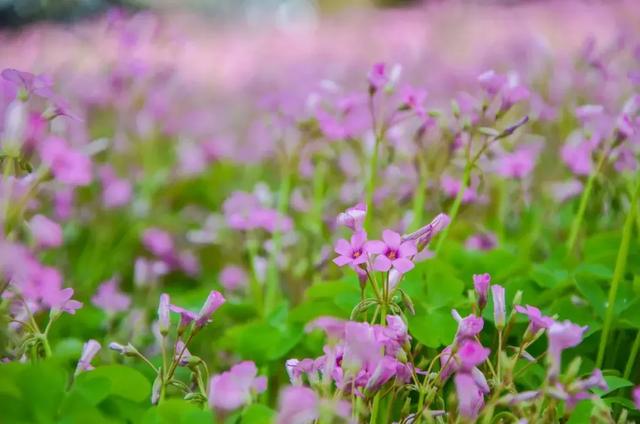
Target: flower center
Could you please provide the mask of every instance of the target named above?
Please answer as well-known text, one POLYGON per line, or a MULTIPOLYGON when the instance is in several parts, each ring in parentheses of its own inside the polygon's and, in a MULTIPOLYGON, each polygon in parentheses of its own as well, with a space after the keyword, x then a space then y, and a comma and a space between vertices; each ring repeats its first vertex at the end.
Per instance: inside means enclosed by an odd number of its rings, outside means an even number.
POLYGON ((387 257, 392 260, 397 258, 397 252, 394 250, 392 250, 387 253, 387 257))
POLYGON ((353 252, 353 257, 356 258, 360 257, 362 253, 360 250, 357 250, 353 252))

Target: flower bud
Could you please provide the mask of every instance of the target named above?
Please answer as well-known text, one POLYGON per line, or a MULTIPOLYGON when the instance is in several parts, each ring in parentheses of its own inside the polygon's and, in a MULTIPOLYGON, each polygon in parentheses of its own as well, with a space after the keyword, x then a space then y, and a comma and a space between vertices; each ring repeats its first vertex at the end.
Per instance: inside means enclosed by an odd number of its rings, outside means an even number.
POLYGON ((494 322, 496 327, 500 330, 504 329, 505 323, 506 308, 505 305, 505 290, 503 286, 497 285, 492 285, 491 288, 493 297, 494 311, 494 322))
POLYGON ((158 310, 158 318, 159 330, 162 336, 166 336, 168 334, 170 326, 170 316, 169 312, 170 304, 170 299, 168 294, 164 293, 160 295, 160 300, 158 310))

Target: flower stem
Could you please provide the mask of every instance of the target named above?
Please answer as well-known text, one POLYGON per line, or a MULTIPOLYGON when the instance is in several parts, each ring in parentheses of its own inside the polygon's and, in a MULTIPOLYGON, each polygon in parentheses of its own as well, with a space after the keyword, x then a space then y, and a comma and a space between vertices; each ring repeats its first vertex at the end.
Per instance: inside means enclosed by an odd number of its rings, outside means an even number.
POLYGON ((595 181, 603 166, 608 156, 608 155, 605 151, 600 158, 596 168, 590 175, 581 196, 578 210, 572 222, 569 235, 566 244, 567 256, 571 255, 575 246, 575 243, 579 232, 588 203, 595 181))
MULTIPOLYGON (((280 254, 281 246, 281 229, 276 226, 273 236, 273 248, 269 255, 265 301, 265 315, 269 314, 275 306, 280 289, 279 279, 276 258, 280 254)), ((284 164, 282 178, 278 195, 278 205, 277 210, 280 217, 286 214, 289 201, 290 190, 292 179, 292 173, 289 164, 284 164)))
POLYGON ((635 339, 629 354, 628 360, 625 367, 623 378, 628 380, 630 376, 636 362, 636 358, 640 349, 640 330, 637 331, 635 339))
POLYGON ((638 199, 640 192, 640 175, 639 173, 631 198, 631 207, 625 219, 620 247, 617 255, 616 264, 609 292, 606 314, 597 355, 596 366, 599 369, 602 365, 607 343, 614 315, 615 304, 618 288, 624 274, 626 266, 631 236, 632 234, 638 199))
MULTIPOLYGON (((471 170, 473 166, 472 163, 467 163, 464 172, 460 187, 448 214, 451 222, 455 220, 462 202, 463 197, 466 190, 468 186, 470 180, 471 170)), ((437 256, 441 249, 443 244, 447 237, 451 224, 450 224, 444 228, 440 236, 436 245, 434 253, 437 256)))
POLYGON ((366 198, 365 200, 367 209, 367 213, 365 216, 364 226, 366 230, 370 230, 371 215, 373 214, 373 195, 375 190, 377 166, 378 166, 378 160, 379 152, 382 136, 376 132, 374 148, 370 160, 368 178, 366 188, 366 198))
POLYGON ((413 209, 412 207, 413 217, 411 227, 412 229, 419 228, 422 223, 426 192, 427 180, 427 168, 424 157, 419 152, 417 157, 419 169, 417 187, 414 196, 413 209))

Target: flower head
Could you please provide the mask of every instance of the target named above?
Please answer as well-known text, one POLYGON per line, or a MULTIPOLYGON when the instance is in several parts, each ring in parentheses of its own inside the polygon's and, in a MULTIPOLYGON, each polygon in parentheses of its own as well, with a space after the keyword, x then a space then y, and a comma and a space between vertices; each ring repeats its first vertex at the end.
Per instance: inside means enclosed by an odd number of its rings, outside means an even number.
POLYGON ((375 240, 367 242, 365 248, 368 253, 377 255, 373 263, 373 269, 377 271, 386 272, 393 268, 403 275, 414 267, 411 258, 417 254, 417 248, 414 240, 407 240, 403 241, 401 235, 391 230, 385 230, 383 233, 383 241, 375 240))
POLYGON ((473 275, 474 289, 476 293, 478 301, 478 305, 481 310, 486 306, 487 300, 488 291, 491 279, 491 277, 488 273, 484 273, 486 274, 473 275))
POLYGON ((543 329, 547 329, 555 322, 551 317, 543 316, 541 312, 538 308, 528 305, 524 307, 520 305, 516 305, 515 310, 519 313, 526 315, 530 319, 530 324, 528 329, 531 336, 536 334, 543 329))
POLYGON ((98 307, 109 313, 114 313, 127 310, 131 304, 131 300, 129 296, 119 290, 118 285, 118 281, 116 278, 112 278, 99 286, 96 294, 92 298, 92 303, 98 307))
POLYGON ((501 329, 504 327, 506 318, 505 293, 504 287, 499 285, 492 285, 491 288, 493 297, 494 315, 494 322, 497 328, 501 329))
POLYGON ((221 374, 215 375, 210 379, 208 398, 211 407, 226 411, 230 411, 238 408, 250 402, 253 393, 261 393, 266 390, 267 380, 265 376, 257 376, 257 369, 255 363, 249 361, 245 361, 235 365, 228 371, 221 374))
POLYGON ((362 231, 364 219, 366 215, 367 209, 366 205, 363 203, 359 203, 354 206, 339 214, 336 221, 338 225, 346 226, 355 232, 362 231))
POLYGON ((101 347, 100 343, 95 340, 91 339, 86 342, 83 346, 82 353, 77 365, 75 372, 76 375, 83 371, 87 371, 93 369, 91 362, 100 349, 101 347))
POLYGON ((42 215, 39 214, 32 217, 30 224, 31 231, 38 247, 46 248, 59 247, 62 243, 63 238, 62 229, 59 224, 42 215))
POLYGON ((582 340, 584 333, 588 327, 582 327, 567 320, 562 322, 554 322, 549 328, 547 332, 549 341, 548 346, 548 355, 550 363, 549 373, 551 377, 557 376, 560 371, 561 361, 561 354, 565 349, 577 346, 582 340))
POLYGON ((346 239, 341 239, 337 241, 334 250, 339 256, 334 259, 333 262, 340 267, 347 265, 356 266, 367 262, 367 254, 365 250, 365 245, 367 238, 366 232, 362 231, 357 231, 352 236, 349 243, 346 239))

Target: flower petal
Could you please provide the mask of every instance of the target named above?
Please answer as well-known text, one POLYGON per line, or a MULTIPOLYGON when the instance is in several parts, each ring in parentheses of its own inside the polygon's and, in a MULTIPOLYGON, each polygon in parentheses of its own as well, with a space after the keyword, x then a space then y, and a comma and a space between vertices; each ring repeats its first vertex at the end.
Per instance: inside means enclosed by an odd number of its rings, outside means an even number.
POLYGON ((391 230, 388 229, 383 231, 383 239, 389 248, 396 250, 400 247, 401 241, 401 235, 391 230))
POLYGON ((393 261, 393 267, 401 273, 405 273, 414 268, 414 266, 413 262, 408 259, 404 258, 399 258, 393 261))
POLYGON ((351 246, 347 240, 343 239, 339 239, 336 243, 334 248, 335 252, 341 255, 346 256, 350 256, 352 252, 351 246))
POLYGON ((417 249, 414 241, 409 240, 402 243, 399 248, 399 256, 405 258, 412 257, 416 255, 417 253, 417 249))
POLYGON ((384 272, 389 271, 392 265, 391 261, 387 257, 383 255, 378 255, 380 256, 377 256, 373 264, 373 269, 377 271, 384 272))
POLYGON ((348 264, 352 262, 352 258, 342 255, 333 259, 333 261, 337 266, 341 267, 348 264))
POLYGON ((369 254, 382 254, 386 251, 387 247, 387 246, 384 242, 377 240, 372 240, 365 243, 364 248, 369 254))

